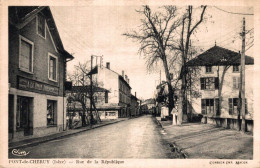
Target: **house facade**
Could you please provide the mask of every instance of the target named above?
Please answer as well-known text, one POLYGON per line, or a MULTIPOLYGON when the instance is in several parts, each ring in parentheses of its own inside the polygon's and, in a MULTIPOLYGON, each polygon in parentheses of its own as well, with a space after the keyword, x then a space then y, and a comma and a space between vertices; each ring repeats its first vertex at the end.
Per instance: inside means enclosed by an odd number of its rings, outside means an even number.
POLYGON ((109 115, 114 116, 116 117, 114 118, 124 117, 128 117, 130 116, 131 96, 131 88, 129 84, 129 78, 124 73, 124 71, 122 71, 122 75, 121 75, 114 71, 110 69, 110 63, 106 63, 106 67, 102 66, 96 66, 97 74, 92 77, 95 79, 97 79, 97 83, 99 83, 101 87, 109 91, 107 107, 109 107, 109 115))
POLYGON ((65 100, 65 90, 64 86, 66 73, 66 63, 73 58, 63 47, 59 34, 49 7, 9 7, 9 71, 8 70, 9 78, 9 108, 8 112, 9 126, 9 140, 23 139, 40 136, 63 131, 66 124, 66 112, 64 104, 65 100))
MULTIPOLYGON (((197 74, 192 76, 193 80, 191 91, 187 91, 188 95, 188 112, 193 113, 198 113, 203 115, 202 122, 214 124, 228 128, 232 128, 237 129, 238 116, 239 112, 239 98, 240 76, 240 72, 241 68, 240 63, 241 54, 218 46, 214 46, 205 52, 199 55, 195 58, 189 61, 187 64, 192 71, 197 74)), ((253 115, 254 111, 253 106, 254 102, 253 89, 254 58, 245 55, 245 95, 246 101, 245 105, 246 109, 245 115, 248 131, 253 131, 253 115)))
POLYGON ((131 117, 138 116, 140 115, 140 111, 138 99, 136 96, 136 93, 135 95, 131 95, 131 102, 130 115, 131 117))

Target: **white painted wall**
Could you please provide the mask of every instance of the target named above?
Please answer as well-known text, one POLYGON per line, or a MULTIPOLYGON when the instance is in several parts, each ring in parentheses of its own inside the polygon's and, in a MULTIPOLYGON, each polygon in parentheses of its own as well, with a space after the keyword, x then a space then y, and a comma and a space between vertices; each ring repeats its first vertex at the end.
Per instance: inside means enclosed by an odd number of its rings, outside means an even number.
MULTIPOLYGON (((234 89, 233 86, 233 77, 239 77, 241 73, 235 73, 233 72, 233 68, 231 65, 230 67, 227 71, 224 77, 224 79, 222 91, 223 100, 222 104, 221 117, 230 117, 229 113, 228 112, 228 98, 238 98, 239 94, 239 89, 234 89)), ((253 93, 254 73, 254 66, 252 65, 246 65, 245 72, 245 91, 246 97, 248 104, 248 112, 252 115, 247 115, 246 118, 252 118, 254 110, 253 109, 254 97, 253 93)), ((198 88, 200 95, 201 93, 201 97, 197 98, 192 97, 192 106, 196 113, 201 113, 201 99, 212 98, 218 98, 218 90, 200 90, 200 79, 198 79, 196 83, 192 83, 198 88)), ((217 66, 213 66, 212 69, 213 73, 206 73, 205 70, 205 66, 200 67, 200 77, 217 77, 217 66)), ((221 83, 221 77, 223 72, 224 66, 220 66, 219 83, 221 83)))

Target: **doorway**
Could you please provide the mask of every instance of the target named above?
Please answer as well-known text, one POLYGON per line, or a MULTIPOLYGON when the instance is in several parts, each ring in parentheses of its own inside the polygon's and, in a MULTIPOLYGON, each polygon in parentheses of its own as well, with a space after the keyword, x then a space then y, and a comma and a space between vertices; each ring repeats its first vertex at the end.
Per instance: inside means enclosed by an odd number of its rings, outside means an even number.
POLYGON ((20 96, 17 96, 17 107, 16 124, 17 130, 24 131, 24 136, 33 135, 33 98, 20 96))

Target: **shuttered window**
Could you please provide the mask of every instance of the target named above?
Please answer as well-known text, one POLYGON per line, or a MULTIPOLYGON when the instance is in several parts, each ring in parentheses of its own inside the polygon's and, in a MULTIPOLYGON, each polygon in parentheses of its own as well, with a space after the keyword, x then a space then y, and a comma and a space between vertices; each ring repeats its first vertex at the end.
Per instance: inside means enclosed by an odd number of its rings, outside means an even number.
POLYGON ((27 72, 33 72, 33 43, 27 39, 21 36, 20 37, 20 43, 19 66, 20 69, 27 72))
POLYGON ((201 102, 201 110, 202 114, 207 114, 214 113, 214 99, 202 99, 201 102))
POLYGON ((233 89, 239 89, 240 81, 240 77, 233 77, 233 89))
POLYGON ((206 78, 200 78, 201 88, 201 90, 211 90, 218 89, 219 87, 219 79, 216 77, 208 77, 206 78))

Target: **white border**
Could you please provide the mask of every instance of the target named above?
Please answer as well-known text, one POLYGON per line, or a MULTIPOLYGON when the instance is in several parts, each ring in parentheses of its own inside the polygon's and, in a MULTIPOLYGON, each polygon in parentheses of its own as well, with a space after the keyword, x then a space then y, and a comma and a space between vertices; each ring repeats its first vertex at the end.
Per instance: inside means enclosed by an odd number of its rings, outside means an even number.
POLYGON ((58 82, 58 66, 59 68, 58 64, 59 66, 58 61, 58 57, 49 52, 48 53, 48 79, 51 81, 58 82), (50 56, 55 58, 56 60, 56 80, 50 78, 49 73, 49 64, 50 56))
MULTIPOLYGON (((45 36, 44 37, 42 35, 38 33, 38 15, 40 15, 38 14, 36 15, 36 32, 41 37, 46 40, 46 25, 47 23, 46 23, 46 20, 45 17, 43 16, 44 17, 44 22, 45 22, 44 31, 45 31, 45 36)), ((41 13, 40 13, 41 14, 41 13)), ((42 15, 43 15, 43 14, 42 15)))
POLYGON ((34 65, 33 67, 34 63, 33 65, 34 59, 34 43, 26 38, 20 35, 19 36, 19 70, 32 74, 33 74, 33 73, 34 68, 33 70, 34 65), (31 54, 32 58, 32 66, 31 64, 32 68, 32 71, 31 72, 22 68, 21 68, 20 64, 21 54, 21 41, 23 40, 28 43, 32 45, 32 56, 31 54))

